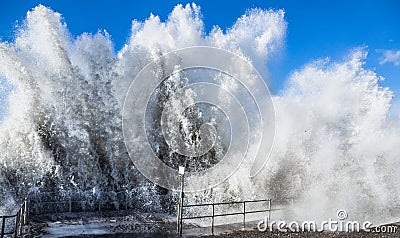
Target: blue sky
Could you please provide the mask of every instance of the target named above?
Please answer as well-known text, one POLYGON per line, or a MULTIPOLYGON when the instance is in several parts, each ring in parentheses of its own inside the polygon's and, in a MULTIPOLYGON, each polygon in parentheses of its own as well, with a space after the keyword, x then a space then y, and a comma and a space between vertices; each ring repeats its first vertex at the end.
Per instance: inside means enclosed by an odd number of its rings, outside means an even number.
MULTIPOLYGON (((358 1, 339 0, 323 1, 267 0, 228 1, 208 0, 186 1, 160 0, 136 1, 123 1, 119 0, 109 1, 45 0, 12 0, 0 2, 0 36, 3 41, 12 41, 15 26, 24 19, 27 11, 39 4, 43 4, 62 14, 71 33, 76 37, 84 32, 96 32, 100 29, 105 29, 111 34, 116 51, 120 49, 130 34, 130 28, 132 19, 143 20, 149 17, 150 13, 159 15, 164 21, 175 5, 179 3, 184 4, 194 2, 201 7, 207 33, 215 25, 219 25, 223 29, 229 28, 247 9, 255 7, 278 9, 285 9, 288 27, 285 45, 281 55, 275 59, 269 66, 273 90, 278 91, 283 87, 285 79, 295 70, 311 60, 328 57, 334 60, 344 57, 352 48, 360 46, 368 47, 369 54, 366 67, 374 69, 379 74, 387 78, 381 85, 390 87, 396 94, 400 96, 400 1, 393 0, 381 1, 362 0, 358 1)), ((4 102, 0 94, 0 103, 4 102)))

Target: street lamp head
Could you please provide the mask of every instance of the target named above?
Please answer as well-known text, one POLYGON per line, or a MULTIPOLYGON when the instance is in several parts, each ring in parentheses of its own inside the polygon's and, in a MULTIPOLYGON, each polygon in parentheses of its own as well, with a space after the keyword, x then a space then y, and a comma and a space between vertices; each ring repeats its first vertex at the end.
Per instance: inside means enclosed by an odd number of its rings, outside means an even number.
POLYGON ((185 167, 181 166, 179 166, 179 173, 180 175, 184 175, 185 171, 185 167))

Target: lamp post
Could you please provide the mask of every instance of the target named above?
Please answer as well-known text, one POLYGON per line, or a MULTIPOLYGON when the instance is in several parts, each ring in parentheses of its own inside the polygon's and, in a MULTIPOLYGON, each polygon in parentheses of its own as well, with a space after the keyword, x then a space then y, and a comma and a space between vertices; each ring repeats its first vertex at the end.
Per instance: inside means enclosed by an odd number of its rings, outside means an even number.
POLYGON ((184 179, 185 167, 181 166, 179 166, 179 175, 181 182, 181 187, 179 203, 178 218, 178 231, 180 236, 182 236, 183 222, 183 208, 184 190, 184 179))

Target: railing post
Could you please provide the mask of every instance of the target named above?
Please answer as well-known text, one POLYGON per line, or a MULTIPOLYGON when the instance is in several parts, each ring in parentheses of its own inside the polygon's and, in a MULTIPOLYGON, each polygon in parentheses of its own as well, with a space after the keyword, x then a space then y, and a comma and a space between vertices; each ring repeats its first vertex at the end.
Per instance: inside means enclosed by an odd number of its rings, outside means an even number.
POLYGON ((183 213, 184 195, 184 179, 185 167, 179 166, 179 174, 181 178, 181 190, 180 195, 179 212, 179 236, 182 236, 183 224, 183 213))
POLYGON ((14 234, 14 238, 18 237, 19 225, 20 216, 19 211, 16 215, 15 220, 14 234))
POLYGON ((125 193, 125 210, 128 210, 128 195, 126 191, 125 191, 124 195, 125 193))
POLYGON ((23 231, 24 217, 24 209, 25 208, 21 207, 19 213, 20 213, 20 217, 19 230, 19 235, 23 235, 23 231))
POLYGON ((245 223, 246 221, 245 217, 246 211, 246 203, 244 200, 243 205, 243 228, 245 228, 245 223))
POLYGON ((212 235, 214 235, 214 222, 215 210, 215 206, 213 202, 212 207, 212 235))
POLYGON ((183 190, 183 177, 182 180, 182 189, 180 197, 179 214, 179 235, 182 236, 183 230, 183 198, 184 200, 183 195, 184 197, 183 190))
POLYGON ((24 229, 24 232, 27 232, 27 230, 28 230, 29 233, 29 226, 27 227, 28 229, 25 229, 26 227, 25 226, 28 224, 29 212, 29 207, 28 200, 26 197, 24 200, 24 224, 21 224, 25 227, 24 229))
POLYGON ((180 229, 180 201, 178 201, 177 216, 177 224, 176 226, 177 232, 179 235, 180 229))
POLYGON ((5 237, 4 236, 5 224, 5 218, 3 215, 2 219, 1 232, 1 238, 5 237))
POLYGON ((268 218, 266 226, 268 226, 270 222, 271 216, 271 199, 269 199, 268 202, 268 218))

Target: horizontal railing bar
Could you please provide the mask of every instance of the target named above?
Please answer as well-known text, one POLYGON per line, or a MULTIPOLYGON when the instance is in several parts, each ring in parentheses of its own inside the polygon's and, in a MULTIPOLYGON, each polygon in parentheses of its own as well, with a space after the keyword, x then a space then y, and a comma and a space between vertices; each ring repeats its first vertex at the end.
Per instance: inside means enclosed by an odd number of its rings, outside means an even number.
POLYGON ((209 203, 211 204, 206 203, 204 204, 197 204, 183 205, 183 207, 198 207, 207 206, 211 206, 214 204, 209 203))
POLYGON ((204 206, 221 205, 240 204, 247 203, 267 202, 271 201, 268 198, 267 200, 263 199, 261 200, 250 200, 240 201, 224 202, 212 203, 194 204, 183 205, 183 207, 199 207, 204 206))
POLYGON ((238 213, 233 213, 219 214, 214 215, 214 217, 230 216, 235 215, 243 215, 243 212, 236 212, 238 213))
POLYGON ((14 231, 9 231, 11 232, 3 232, 4 235, 10 235, 14 234, 14 231))
POLYGON ((13 215, 6 215, 0 216, 0 219, 5 218, 6 219, 13 218, 17 216, 17 214, 13 215))
POLYGON ((254 213, 267 212, 271 211, 275 211, 284 210, 281 208, 277 208, 273 209, 268 209, 260 210, 250 211, 246 211, 246 214, 254 213))
MULTIPOLYGON (((243 212, 239 212, 235 213, 231 213, 223 214, 218 214, 214 215, 214 217, 230 216, 233 215, 243 215, 243 212)), ((181 218, 184 219, 195 219, 208 218, 212 218, 213 216, 211 215, 204 215, 204 216, 188 217, 181 218)))
POLYGON ((189 217, 184 217, 182 218, 183 220, 188 219, 198 219, 207 218, 211 218, 214 216, 210 215, 205 215, 203 216, 189 217))
POLYGON ((264 202, 268 202, 271 200, 269 199, 261 199, 259 200, 249 200, 243 201, 247 203, 264 202))
POLYGON ((197 219, 206 218, 219 217, 223 216, 238 215, 243 215, 242 211, 240 214, 239 212, 237 213, 221 214, 213 215, 215 216, 209 215, 200 216, 192 217, 185 217, 181 219, 197 219))
MULTIPOLYGON (((68 201, 68 200, 66 201, 56 201, 58 202, 50 201, 38 201, 40 202, 34 201, 31 203, 36 204, 53 204, 68 203, 73 202, 71 203, 86 202, 90 203, 92 201, 84 200, 74 200, 68 201)), ((96 200, 95 203, 97 202, 98 203, 96 200)))

